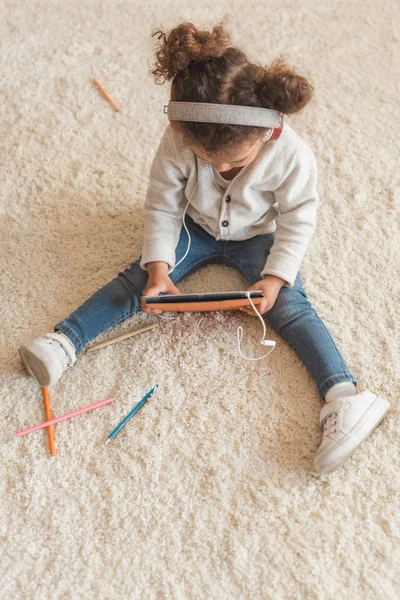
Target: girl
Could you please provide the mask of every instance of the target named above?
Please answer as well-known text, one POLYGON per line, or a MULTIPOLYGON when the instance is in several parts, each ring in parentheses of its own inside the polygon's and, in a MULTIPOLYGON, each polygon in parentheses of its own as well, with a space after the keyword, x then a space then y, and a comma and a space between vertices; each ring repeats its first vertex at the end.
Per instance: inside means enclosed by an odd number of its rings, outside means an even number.
MULTIPOLYGON (((257 307, 270 324, 295 350, 316 381, 320 396, 325 402, 319 415, 324 434, 313 463, 318 473, 329 473, 343 464, 382 420, 390 405, 387 400, 369 391, 361 391, 326 327, 307 298, 298 270, 315 228, 318 202, 316 162, 312 150, 284 120, 284 116, 300 111, 312 98, 313 86, 280 59, 265 67, 250 62, 241 50, 230 45, 229 36, 221 23, 208 32, 189 23, 182 23, 167 35, 158 29, 153 35, 159 34, 156 68, 151 73, 172 81, 170 106, 177 107, 189 106, 193 111, 193 119, 172 117, 165 130, 152 164, 144 208, 144 243, 141 257, 91 297, 73 313, 54 327, 54 331, 24 344, 18 351, 26 368, 42 386, 54 386, 65 370, 71 367, 89 342, 101 333, 142 309, 151 315, 160 312, 142 305, 141 295, 157 295, 161 292, 180 294, 176 284, 191 272, 208 263, 233 265, 250 282, 250 289, 262 290, 264 299, 257 307), (253 115, 280 114, 280 123, 271 127, 234 123, 227 116, 238 113, 237 106, 248 107, 240 112, 253 115), (188 237, 182 226, 185 210, 191 244, 185 256, 188 237), (199 112, 204 105, 208 112, 201 118, 199 112)), ((244 311, 255 314, 249 305, 244 311)))

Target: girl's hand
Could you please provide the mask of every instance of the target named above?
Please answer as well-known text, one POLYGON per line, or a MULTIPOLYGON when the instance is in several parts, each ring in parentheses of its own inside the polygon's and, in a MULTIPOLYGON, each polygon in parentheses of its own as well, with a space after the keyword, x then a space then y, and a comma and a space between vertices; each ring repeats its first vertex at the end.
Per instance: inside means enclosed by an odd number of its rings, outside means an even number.
MULTIPOLYGON (((178 289, 172 282, 167 273, 168 269, 167 263, 161 262, 156 262, 147 264, 146 266, 149 274, 149 278, 145 289, 142 296, 156 296, 161 292, 165 292, 178 295, 182 293, 178 289)), ((151 308, 144 304, 142 299, 141 304, 142 310, 148 314, 152 315, 161 314, 161 310, 151 308)))
MULTIPOLYGON (((281 288, 286 281, 274 275, 267 275, 265 278, 259 281, 248 289, 248 291, 254 290, 258 290, 262 291, 264 298, 260 303, 255 305, 261 315, 270 310, 274 305, 277 297, 281 288)), ((250 304, 239 309, 253 316, 258 316, 250 304)))

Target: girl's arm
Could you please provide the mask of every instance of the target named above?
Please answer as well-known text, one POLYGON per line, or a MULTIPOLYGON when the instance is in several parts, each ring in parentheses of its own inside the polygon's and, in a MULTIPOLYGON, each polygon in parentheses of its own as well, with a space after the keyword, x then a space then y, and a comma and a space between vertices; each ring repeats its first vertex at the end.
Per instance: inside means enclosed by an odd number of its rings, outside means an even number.
POLYGON ((315 157, 310 147, 305 143, 290 164, 289 172, 282 184, 273 192, 281 214, 276 217, 277 227, 275 233, 273 245, 262 272, 260 276, 273 275, 285 280, 284 287, 293 287, 298 272, 306 250, 315 230, 317 219, 317 211, 319 203, 319 196, 317 190, 317 181, 318 175, 315 157))
POLYGON ((185 206, 185 196, 184 192, 187 180, 178 165, 175 146, 171 126, 167 125, 152 163, 149 176, 149 183, 143 208, 144 224, 144 240, 140 265, 146 271, 146 264, 150 262, 165 262, 168 266, 168 274, 173 270, 175 263, 175 251, 182 226, 182 217, 185 206))

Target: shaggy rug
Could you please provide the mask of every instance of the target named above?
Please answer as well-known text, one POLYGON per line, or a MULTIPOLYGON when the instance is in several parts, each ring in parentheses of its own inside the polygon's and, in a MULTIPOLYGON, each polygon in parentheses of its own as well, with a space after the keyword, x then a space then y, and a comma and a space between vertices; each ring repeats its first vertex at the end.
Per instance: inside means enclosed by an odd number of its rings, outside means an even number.
MULTIPOLYGON (((398 1, 318 1, 214 2, 3 0, 0 4, 0 101, 1 415, 1 599, 246 599, 396 599, 400 597, 399 440, 400 179, 398 165, 400 70, 400 23, 398 1), (210 29, 226 15, 232 43, 244 49, 252 60, 265 64, 282 55, 314 84, 315 97, 308 108, 287 121, 312 148, 318 163, 320 204, 317 228, 304 258, 300 272, 310 301, 328 328, 360 385, 391 400, 391 409, 382 423, 340 470, 321 478, 314 473, 313 458, 323 436, 318 420, 322 403, 314 380, 290 346, 267 325, 268 337, 277 341, 276 349, 263 361, 245 361, 235 352, 237 325, 244 326, 243 352, 258 354, 259 319, 236 313, 207 315, 200 325, 208 340, 197 334, 199 314, 185 314, 166 322, 141 313, 98 337, 98 343, 156 321, 159 328, 82 356, 51 391, 52 414, 60 415, 105 398, 114 397, 114 403, 54 426, 57 456, 50 457, 45 430, 17 439, 16 431, 45 420, 40 386, 23 369, 16 349, 24 342, 48 331, 140 255, 143 229, 142 208, 153 156, 167 122, 162 108, 169 98, 169 84, 156 85, 150 71, 154 66, 154 28, 168 30, 185 20, 210 29), (107 436, 129 410, 157 382, 158 390, 111 445, 103 446, 107 436), (122 110, 115 112, 91 82, 96 76, 122 110)), ((229 267, 210 265, 191 275, 179 286, 182 292, 246 288, 246 281, 229 267)))

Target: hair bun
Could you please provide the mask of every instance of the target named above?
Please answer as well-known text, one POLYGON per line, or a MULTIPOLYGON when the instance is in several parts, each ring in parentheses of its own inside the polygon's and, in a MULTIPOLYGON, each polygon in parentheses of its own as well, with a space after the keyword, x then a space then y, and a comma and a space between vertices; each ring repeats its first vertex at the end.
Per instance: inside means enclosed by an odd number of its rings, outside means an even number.
POLYGON ((310 100, 313 94, 314 87, 302 76, 296 73, 293 67, 287 65, 281 56, 269 66, 260 71, 257 78, 256 90, 264 107, 278 110, 286 114, 291 114, 300 111, 310 100))
POLYGON ((197 28, 190 22, 185 22, 171 30, 168 36, 162 30, 156 30, 152 35, 152 37, 159 34, 157 39, 162 40, 159 45, 156 55, 156 69, 151 72, 155 75, 163 77, 168 80, 172 79, 178 72, 186 68, 191 61, 196 62, 200 62, 208 59, 222 56, 225 51, 229 46, 230 42, 230 35, 225 31, 222 23, 215 26, 210 33, 206 30, 197 28))

